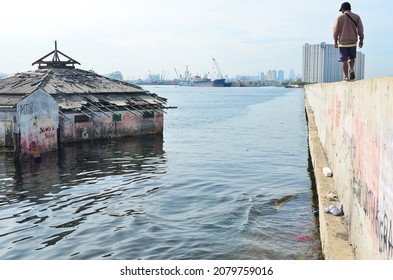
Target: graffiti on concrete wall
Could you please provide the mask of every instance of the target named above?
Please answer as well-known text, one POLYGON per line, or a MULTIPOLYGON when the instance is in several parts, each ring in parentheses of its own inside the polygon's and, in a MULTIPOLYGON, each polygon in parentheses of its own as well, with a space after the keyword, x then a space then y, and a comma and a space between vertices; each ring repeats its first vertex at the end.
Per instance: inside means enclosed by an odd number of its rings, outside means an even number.
MULTIPOLYGON (((393 206, 393 190, 390 185, 393 181, 393 169, 392 165, 393 151, 393 144, 386 145, 381 143, 382 139, 379 130, 370 125, 364 115, 345 111, 345 115, 343 109, 344 104, 341 101, 339 95, 334 95, 329 106, 327 111, 332 130, 341 135, 337 145, 345 147, 350 147, 350 149, 344 149, 339 153, 344 157, 349 156, 351 160, 353 169, 352 190, 367 219, 366 223, 369 235, 373 244, 384 257, 389 259, 393 258, 393 235, 392 228, 393 206)), ((393 134, 390 141, 386 142, 393 143, 393 134)), ((367 106, 363 103, 358 106, 367 106)))
POLYGON ((384 145, 382 145, 381 156, 380 165, 381 163, 380 184, 380 188, 378 210, 378 226, 377 230, 378 240, 378 244, 379 252, 384 253, 388 259, 393 259, 393 235, 392 228, 393 206, 393 190, 392 186, 393 178, 393 167, 392 163, 393 153, 393 134, 389 134, 384 136, 385 140, 384 145))
POLYGON ((379 252, 384 253, 387 259, 392 259, 393 257, 393 240, 392 223, 391 216, 390 216, 384 211, 380 211, 378 215, 378 225, 377 229, 378 245, 379 252))
POLYGON ((355 116, 353 117, 352 132, 353 137, 352 156, 354 176, 362 187, 361 196, 361 203, 366 214, 372 223, 375 223, 377 218, 379 186, 380 164, 380 146, 379 139, 375 132, 368 127, 366 123, 359 118, 355 116))
POLYGON ((309 102, 314 111, 322 143, 330 162, 336 170, 335 183, 343 202, 347 203, 346 212, 349 223, 352 244, 361 258, 393 259, 393 154, 393 99, 390 94, 393 83, 392 78, 359 81, 353 84, 343 83, 310 86, 306 89, 309 102))

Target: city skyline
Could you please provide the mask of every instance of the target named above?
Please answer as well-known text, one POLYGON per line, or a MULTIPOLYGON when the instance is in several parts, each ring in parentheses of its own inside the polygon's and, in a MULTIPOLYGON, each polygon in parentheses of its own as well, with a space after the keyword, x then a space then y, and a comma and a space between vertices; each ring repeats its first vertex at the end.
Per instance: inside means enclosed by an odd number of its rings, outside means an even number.
MULTIPOLYGON (((258 73, 247 75, 236 75, 231 77, 225 74, 223 77, 229 80, 243 80, 241 79, 256 81, 275 81, 294 80, 302 78, 300 73, 295 74, 292 68, 288 71, 272 69, 267 70, 269 71, 262 71, 258 73)), ((158 81, 163 80, 180 80, 184 79, 184 73, 177 73, 176 77, 167 79, 167 77, 165 77, 165 73, 150 73, 145 77, 136 80, 158 81)), ((202 74, 201 73, 188 73, 188 79, 196 76, 209 78, 214 79, 218 78, 217 73, 213 73, 209 72, 202 74)), ((113 71, 115 72, 106 74, 106 76, 117 79, 122 80, 127 80, 127 78, 124 78, 120 71, 113 71)))
MULTIPOLYGON (((328 44, 324 42, 317 44, 305 44, 303 47, 303 58, 302 81, 309 83, 316 83, 335 82, 342 81, 344 77, 343 76, 342 64, 337 62, 340 55, 338 49, 332 44, 328 44)), ((364 79, 365 59, 365 55, 361 51, 357 51, 355 65, 354 69, 356 74, 356 80, 360 80, 364 79)))
MULTIPOLYGON (((316 44, 323 42, 331 43, 333 24, 342 1, 322 1, 300 0, 296 2, 285 0, 275 1, 251 0, 246 3, 232 0, 222 1, 189 1, 171 0, 167 1, 149 0, 139 2, 122 0, 91 0, 81 1, 71 0, 64 4, 59 1, 40 0, 34 1, 21 0, 17 2, 9 1, 2 4, 4 15, 0 18, 2 43, 0 47, 0 71, 9 74, 37 69, 31 63, 54 49, 54 40, 58 41, 58 49, 82 63, 79 68, 103 74, 120 71, 125 79, 144 78, 150 73, 166 73, 167 77, 176 77, 175 69, 182 74, 187 66, 194 74, 203 74, 209 72, 213 68, 212 58, 216 59, 223 74, 229 77, 255 75, 270 69, 281 69, 288 73, 292 68, 296 74, 302 72, 302 47, 305 43, 316 44)), ((391 39, 386 37, 385 33, 393 28, 393 23, 390 19, 390 15, 393 11, 393 3, 381 0, 372 1, 359 0, 351 4, 353 11, 361 16, 365 27, 365 44, 362 51, 367 57, 365 72, 365 78, 392 75, 393 56, 389 49, 391 39)))

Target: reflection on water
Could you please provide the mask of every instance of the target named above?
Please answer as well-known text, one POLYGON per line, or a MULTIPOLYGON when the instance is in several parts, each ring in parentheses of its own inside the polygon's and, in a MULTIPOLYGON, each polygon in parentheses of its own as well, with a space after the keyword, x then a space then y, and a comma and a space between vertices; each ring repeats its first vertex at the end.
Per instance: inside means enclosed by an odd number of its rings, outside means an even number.
MULTIPOLYGON (((25 254, 20 243, 29 243, 35 251, 39 251, 68 237, 91 216, 100 220, 97 216, 110 209, 114 209, 118 206, 111 203, 121 204, 122 199, 117 198, 134 188, 133 184, 146 180, 154 176, 165 173, 165 160, 162 136, 143 136, 135 138, 97 141, 93 142, 61 145, 58 152, 43 155, 42 163, 38 164, 33 161, 23 161, 15 160, 12 153, 1 153, 0 186, 1 255, 1 259, 35 258, 35 254, 25 254), (39 240, 39 243, 32 243, 28 240, 39 240)), ((122 210, 122 214, 115 211, 106 214, 112 217, 125 216, 132 216, 144 213, 143 209, 136 207, 122 210)), ((157 189, 157 187, 136 189, 130 197, 140 197, 157 189)), ((71 240, 85 240, 89 236, 82 237, 78 233, 79 237, 71 237, 71 240)), ((56 255, 42 256, 38 254, 37 258, 56 258, 56 255)), ((60 249, 57 256, 65 258, 60 249)), ((95 232, 98 228, 91 228, 90 231, 95 232)), ((70 255, 78 255, 78 252, 70 255)))
POLYGON ((144 174, 165 172, 162 166, 165 162, 162 136, 142 136, 137 138, 106 140, 84 143, 61 144, 59 151, 43 155, 43 162, 38 164, 31 160, 15 160, 12 153, 6 153, 0 154, 2 158, 0 185, 1 205, 7 204, 7 202, 14 202, 26 200, 37 202, 44 201, 48 194, 54 195, 63 189, 84 183, 92 184, 109 175, 123 175, 137 179, 138 174, 144 174))

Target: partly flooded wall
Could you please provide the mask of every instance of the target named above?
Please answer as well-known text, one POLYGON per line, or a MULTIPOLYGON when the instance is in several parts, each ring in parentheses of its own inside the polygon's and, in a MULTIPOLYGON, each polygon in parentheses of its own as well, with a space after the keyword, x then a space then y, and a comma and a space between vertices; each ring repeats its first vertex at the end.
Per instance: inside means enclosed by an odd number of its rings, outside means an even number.
POLYGON ((13 130, 14 124, 13 120, 15 119, 16 110, 14 108, 11 108, 7 109, 3 109, 0 113, 0 147, 7 147, 9 148, 14 146, 13 135, 13 130))
POLYGON ((114 111, 111 110, 103 111, 104 110, 83 112, 81 110, 63 111, 59 117, 59 105, 51 96, 42 90, 38 90, 20 101, 15 108, 3 109, 0 113, 0 147, 5 147, 14 148, 15 152, 23 156, 29 154, 29 148, 32 141, 35 141, 38 145, 41 153, 57 150, 59 143, 87 141, 98 139, 118 138, 131 136, 150 135, 158 135, 163 133, 163 110, 158 108, 150 109, 133 109, 125 108, 114 111))
POLYGON ((58 146, 57 135, 58 123, 59 115, 57 102, 47 93, 41 90, 38 90, 28 96, 18 103, 17 107, 15 127, 14 133, 20 134, 20 148, 22 153, 29 153, 30 142, 35 141, 39 147, 41 152, 44 152, 56 150, 58 146))
POLYGON ((163 113, 156 111, 146 111, 142 112, 134 111, 118 111, 115 113, 109 112, 100 112, 90 113, 86 116, 81 114, 69 113, 65 116, 61 116, 60 123, 60 142, 62 143, 84 141, 109 138, 117 138, 131 136, 162 134, 163 132, 163 113))
POLYGON ((352 245, 357 259, 393 259, 393 230, 392 226, 393 208, 393 77, 378 78, 353 82, 343 82, 308 85, 305 89, 306 101, 313 111, 320 141, 322 145, 333 173, 334 184, 340 200, 343 204, 345 219, 348 225, 349 241, 352 245))

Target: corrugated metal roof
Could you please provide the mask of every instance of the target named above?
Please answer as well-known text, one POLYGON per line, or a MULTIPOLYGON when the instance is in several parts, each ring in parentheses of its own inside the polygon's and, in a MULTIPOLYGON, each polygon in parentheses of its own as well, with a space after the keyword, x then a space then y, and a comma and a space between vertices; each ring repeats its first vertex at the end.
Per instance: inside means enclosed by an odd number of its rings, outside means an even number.
POLYGON ((118 106, 123 106, 128 104, 137 106, 146 105, 152 105, 163 106, 167 100, 150 93, 139 86, 105 77, 92 72, 79 69, 71 69, 53 68, 51 69, 41 69, 16 74, 16 75, 0 80, 0 105, 15 105, 26 96, 38 89, 42 89, 53 97, 59 104, 60 108, 80 108, 86 98, 94 102, 98 101, 111 103, 118 106))

